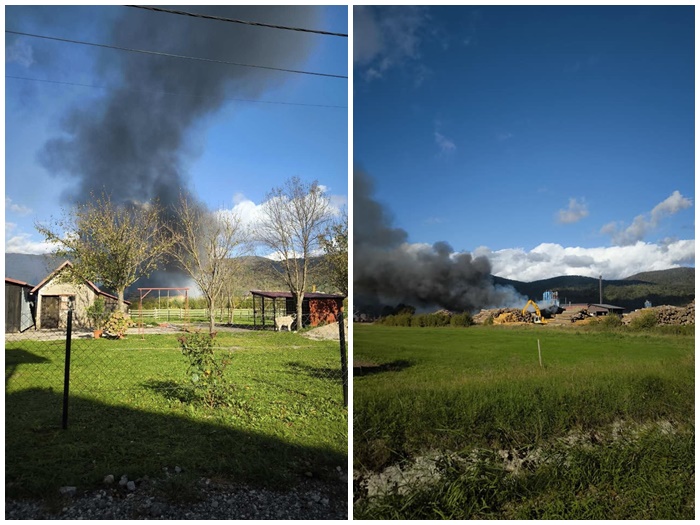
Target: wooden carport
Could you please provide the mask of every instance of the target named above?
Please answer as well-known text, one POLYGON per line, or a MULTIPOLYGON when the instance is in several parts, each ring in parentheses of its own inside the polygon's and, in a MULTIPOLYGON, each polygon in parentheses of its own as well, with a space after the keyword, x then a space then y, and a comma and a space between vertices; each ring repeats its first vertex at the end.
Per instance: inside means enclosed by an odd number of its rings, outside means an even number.
MULTIPOLYGON (((264 328, 268 326, 274 327, 274 320, 277 317, 296 313, 296 300, 294 295, 287 291, 270 291, 250 290, 253 297, 253 312, 254 328, 264 328)), ((306 292, 302 304, 302 326, 316 326, 322 323, 329 323, 336 322, 343 305, 345 295, 335 294, 328 294, 316 292, 306 292)))

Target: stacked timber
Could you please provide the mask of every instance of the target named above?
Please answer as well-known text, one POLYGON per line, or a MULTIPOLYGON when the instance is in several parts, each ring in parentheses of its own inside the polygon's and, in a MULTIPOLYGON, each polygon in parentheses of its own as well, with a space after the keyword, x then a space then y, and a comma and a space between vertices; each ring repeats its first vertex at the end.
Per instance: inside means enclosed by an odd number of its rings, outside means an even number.
POLYGON ((529 312, 524 315, 521 310, 513 308, 497 308, 495 309, 483 309, 473 317, 474 322, 478 324, 488 323, 491 318, 494 324, 527 323, 533 322, 532 316, 529 312))
POLYGON ((637 310, 623 317, 624 324, 628 324, 637 316, 646 314, 646 312, 653 312, 656 318, 658 325, 690 325, 695 324, 695 303, 694 299, 690 304, 685 307, 680 307, 665 305, 637 310))

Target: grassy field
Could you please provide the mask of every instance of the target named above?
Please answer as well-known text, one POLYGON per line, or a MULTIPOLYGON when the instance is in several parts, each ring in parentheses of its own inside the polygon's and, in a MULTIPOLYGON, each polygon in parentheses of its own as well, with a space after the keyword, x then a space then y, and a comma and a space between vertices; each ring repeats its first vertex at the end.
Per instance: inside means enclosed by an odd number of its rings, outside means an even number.
POLYGON ((347 465, 347 410, 343 404, 338 343, 308 340, 296 334, 257 332, 219 333, 216 338, 217 353, 230 355, 232 362, 225 374, 235 388, 225 407, 209 408, 193 401, 188 389, 187 363, 179 348, 176 335, 145 336, 130 335, 124 340, 73 340, 68 430, 61 430, 64 355, 62 342, 6 342, 6 360, 6 494, 10 496, 40 496, 54 493, 64 484, 87 488, 100 485, 106 474, 128 474, 130 479, 163 475, 163 468, 182 467, 188 477, 206 476, 270 487, 293 487, 296 479, 308 476, 337 481, 336 467, 347 465))
POLYGON ((608 517, 631 518, 694 517, 694 336, 654 333, 628 333, 530 327, 410 328, 354 325, 354 467, 365 473, 378 472, 391 465, 404 465, 432 450, 445 455, 438 463, 442 478, 437 484, 373 499, 360 498, 355 506, 355 518, 575 518, 608 517), (505 469, 498 451, 548 457, 510 475, 505 469), (622 439, 612 439, 612 428, 623 428, 622 439), (543 368, 538 364, 538 339, 542 350, 543 368), (481 457, 475 464, 472 459, 476 451, 481 457))

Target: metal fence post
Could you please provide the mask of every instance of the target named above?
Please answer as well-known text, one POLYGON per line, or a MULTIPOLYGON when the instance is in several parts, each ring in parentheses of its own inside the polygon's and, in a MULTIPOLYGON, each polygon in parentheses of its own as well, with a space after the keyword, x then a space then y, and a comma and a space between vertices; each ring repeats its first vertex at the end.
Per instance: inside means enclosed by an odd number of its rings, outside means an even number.
POLYGON ((339 305, 338 321, 340 346, 341 368, 341 372, 343 384, 343 392, 344 406, 348 407, 348 376, 347 359, 344 324, 342 301, 339 305))
POLYGON ((62 426, 63 430, 67 429, 68 421, 68 407, 69 395, 70 373, 71 342, 72 332, 72 322, 73 312, 72 308, 69 308, 67 316, 66 344, 65 349, 65 360, 64 383, 63 403, 62 426))

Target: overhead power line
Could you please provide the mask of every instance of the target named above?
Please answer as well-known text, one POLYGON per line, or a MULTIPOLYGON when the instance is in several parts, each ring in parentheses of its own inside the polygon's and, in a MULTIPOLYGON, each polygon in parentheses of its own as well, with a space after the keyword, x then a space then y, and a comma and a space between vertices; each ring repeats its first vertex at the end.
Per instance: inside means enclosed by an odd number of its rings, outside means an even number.
POLYGON ((330 36, 344 37, 347 38, 349 34, 343 33, 333 32, 286 26, 241 20, 189 12, 148 6, 126 5, 129 7, 167 13, 220 21, 277 29, 311 33, 330 36))
MULTIPOLYGON (((235 98, 228 98, 226 99, 232 101, 280 105, 315 107, 343 109, 347 109, 347 106, 318 104, 275 101, 235 98)), ((20 80, 66 85, 99 89, 111 89, 110 87, 62 81, 24 77, 9 75, 5 75, 5 78, 20 80)), ((194 96, 187 93, 182 93, 162 91, 157 92, 148 90, 129 89, 129 91, 140 93, 154 93, 177 96, 194 96)))
POLYGON ((105 44, 87 42, 83 41, 21 32, 10 30, 4 30, 7 33, 37 38, 98 47, 138 53, 152 55, 191 60, 245 67, 299 74, 311 75, 325 77, 347 79, 348 75, 341 75, 280 68, 251 64, 246 64, 214 59, 199 57, 195 57, 162 52, 123 47, 105 44))

